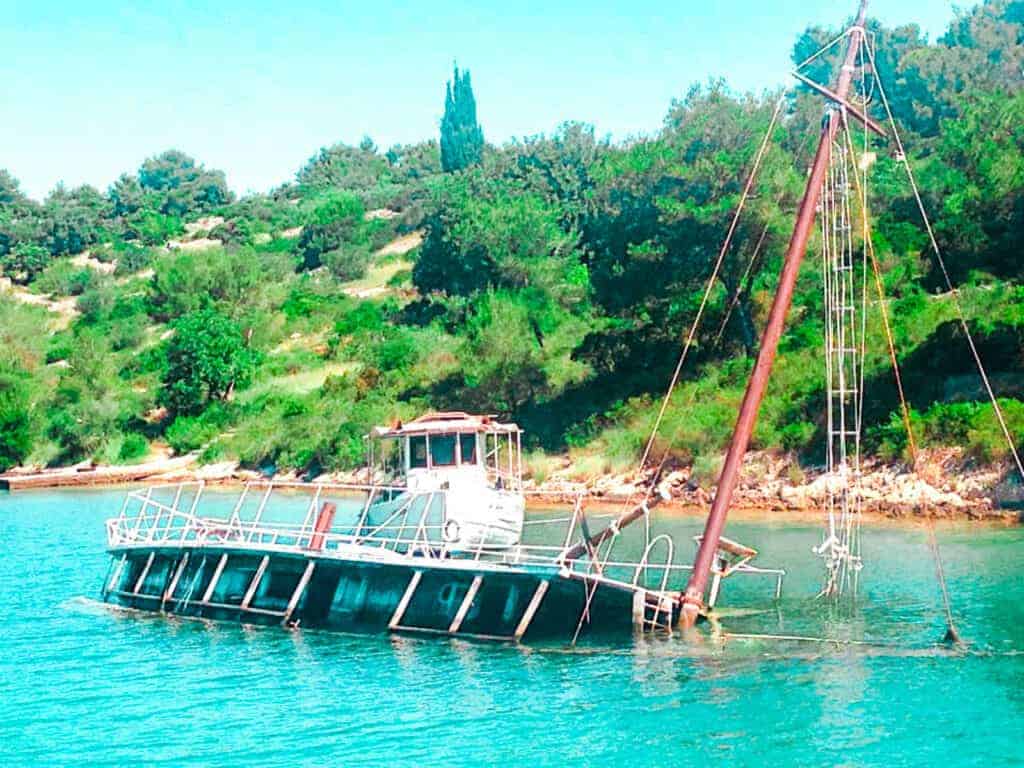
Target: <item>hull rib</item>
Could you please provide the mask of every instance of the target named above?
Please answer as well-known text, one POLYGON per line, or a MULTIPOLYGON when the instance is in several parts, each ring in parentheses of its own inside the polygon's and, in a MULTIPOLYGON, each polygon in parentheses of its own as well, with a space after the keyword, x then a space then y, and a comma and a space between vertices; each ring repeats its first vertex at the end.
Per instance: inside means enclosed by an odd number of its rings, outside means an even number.
POLYGON ((164 592, 161 602, 161 610, 164 605, 171 597, 176 589, 182 574, 189 560, 189 553, 186 552, 182 557, 174 573, 172 578, 164 592))
POLYGON ((474 578, 458 610, 456 615, 448 629, 449 633, 454 634, 458 632, 475 598, 483 579, 479 574, 474 578))
POLYGON ((147 560, 133 588, 133 594, 139 594, 139 592, 151 567, 155 557, 155 552, 151 551, 148 556, 147 560))
POLYGON ((295 610, 310 580, 316 564, 314 560, 310 560, 307 565, 299 582, 288 604, 282 620, 282 624, 287 624, 295 610))
POLYGON ((538 585, 515 631, 514 636, 516 640, 521 639, 528 629, 544 598, 550 586, 550 582, 546 581, 541 581, 538 585))
POLYGON ((269 564, 270 559, 268 555, 264 555, 248 587, 240 606, 242 610, 248 610, 252 600, 269 564))
POLYGON ((224 552, 221 557, 202 599, 202 604, 207 605, 212 597, 215 589, 226 565, 229 556, 224 552))
POLYGON ((399 627, 402 618, 422 577, 422 571, 415 571, 412 576, 404 593, 396 609, 389 622, 389 629, 393 630, 399 627))

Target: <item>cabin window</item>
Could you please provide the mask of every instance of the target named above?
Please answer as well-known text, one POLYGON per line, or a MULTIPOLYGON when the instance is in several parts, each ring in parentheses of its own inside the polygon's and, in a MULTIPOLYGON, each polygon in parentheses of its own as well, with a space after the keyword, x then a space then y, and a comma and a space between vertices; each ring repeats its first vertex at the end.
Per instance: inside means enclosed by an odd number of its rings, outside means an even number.
POLYGON ((454 466, 456 463, 456 435, 439 435, 431 438, 430 443, 430 451, 431 461, 433 466, 454 466))
POLYGON ((477 463, 476 448, 476 435, 472 434, 459 434, 461 457, 461 463, 464 465, 477 463))
POLYGON ((427 467, 427 451, 426 436, 414 436, 409 438, 409 462, 410 468, 423 468, 427 467))

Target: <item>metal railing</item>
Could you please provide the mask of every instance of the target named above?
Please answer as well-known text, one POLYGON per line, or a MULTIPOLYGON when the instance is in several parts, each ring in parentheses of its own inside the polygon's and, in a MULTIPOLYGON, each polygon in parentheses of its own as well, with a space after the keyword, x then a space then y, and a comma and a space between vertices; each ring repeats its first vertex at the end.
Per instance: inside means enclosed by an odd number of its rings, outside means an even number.
MULTIPOLYGON (((429 520, 432 509, 443 510, 445 490, 411 491, 404 486, 346 484, 248 483, 222 517, 199 515, 198 510, 206 485, 200 481, 153 487, 128 493, 119 515, 106 521, 108 545, 111 549, 139 547, 216 548, 342 557, 362 554, 369 557, 470 560, 515 567, 557 567, 563 575, 666 596, 676 594, 669 589, 669 577, 687 574, 693 566, 673 563, 674 545, 666 533, 649 540, 638 560, 611 559, 609 550, 596 562, 588 556, 568 560, 565 555, 581 529, 583 493, 576 493, 572 515, 525 521, 531 532, 546 526, 548 543, 521 543, 508 547, 488 546, 489 535, 502 527, 492 523, 480 525, 477 544, 469 548, 446 541, 443 514, 437 514, 438 524, 429 520), (291 496, 300 491, 310 495, 301 522, 273 522, 264 519, 274 491, 291 496), (353 524, 318 531, 317 518, 326 501, 347 499, 349 516, 358 509, 353 524), (370 524, 370 512, 375 504, 402 501, 381 521, 370 524), (652 564, 651 555, 658 544, 665 548, 665 561, 652 564), (255 506, 255 511, 247 520, 242 512, 247 502, 255 506), (653 584, 648 577, 650 571, 660 575, 653 584), (363 497, 357 509, 352 503, 363 497)), ((748 566, 737 572, 777 576, 781 587, 782 571, 748 566)), ((524 497, 566 499, 568 492, 523 492, 524 497)), ((588 515, 591 521, 601 515, 588 515)))

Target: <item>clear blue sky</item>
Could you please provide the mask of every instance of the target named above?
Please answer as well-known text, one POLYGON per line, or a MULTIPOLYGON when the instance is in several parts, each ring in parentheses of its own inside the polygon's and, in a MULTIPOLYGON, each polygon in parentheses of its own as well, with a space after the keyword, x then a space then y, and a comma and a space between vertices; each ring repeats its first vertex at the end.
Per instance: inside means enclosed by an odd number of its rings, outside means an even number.
MULTIPOLYGON (((452 60, 471 69, 481 123, 490 142, 550 131, 567 118, 593 123, 599 134, 619 138, 658 130, 672 98, 683 95, 691 83, 723 75, 735 89, 760 91, 786 81, 791 45, 810 23, 839 24, 854 11, 855 0, 632 0, 516 0, 509 2, 435 0, 416 2, 324 0, 235 0, 135 2, 104 0, 0 0, 0 167, 10 168, 30 195, 40 198, 59 181, 105 187, 121 172, 135 170, 144 158, 172 146, 190 153, 210 167, 222 168, 235 191, 264 190, 287 180, 321 146, 371 135, 380 147, 436 136, 452 60)), ((935 39, 953 16, 953 0, 873 0, 872 13, 888 24, 916 22, 935 39)))

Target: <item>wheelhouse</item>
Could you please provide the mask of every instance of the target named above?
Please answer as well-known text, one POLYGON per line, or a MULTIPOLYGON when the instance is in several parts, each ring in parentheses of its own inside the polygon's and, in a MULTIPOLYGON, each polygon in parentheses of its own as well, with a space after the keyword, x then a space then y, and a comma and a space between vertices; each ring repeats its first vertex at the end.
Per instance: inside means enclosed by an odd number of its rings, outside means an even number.
POLYGON ((403 477, 410 488, 449 483, 458 478, 473 478, 493 488, 514 491, 522 489, 521 429, 513 423, 501 423, 491 416, 472 415, 464 412, 428 413, 407 423, 398 422, 389 427, 378 427, 369 435, 368 466, 371 476, 381 476, 392 479, 403 477))

